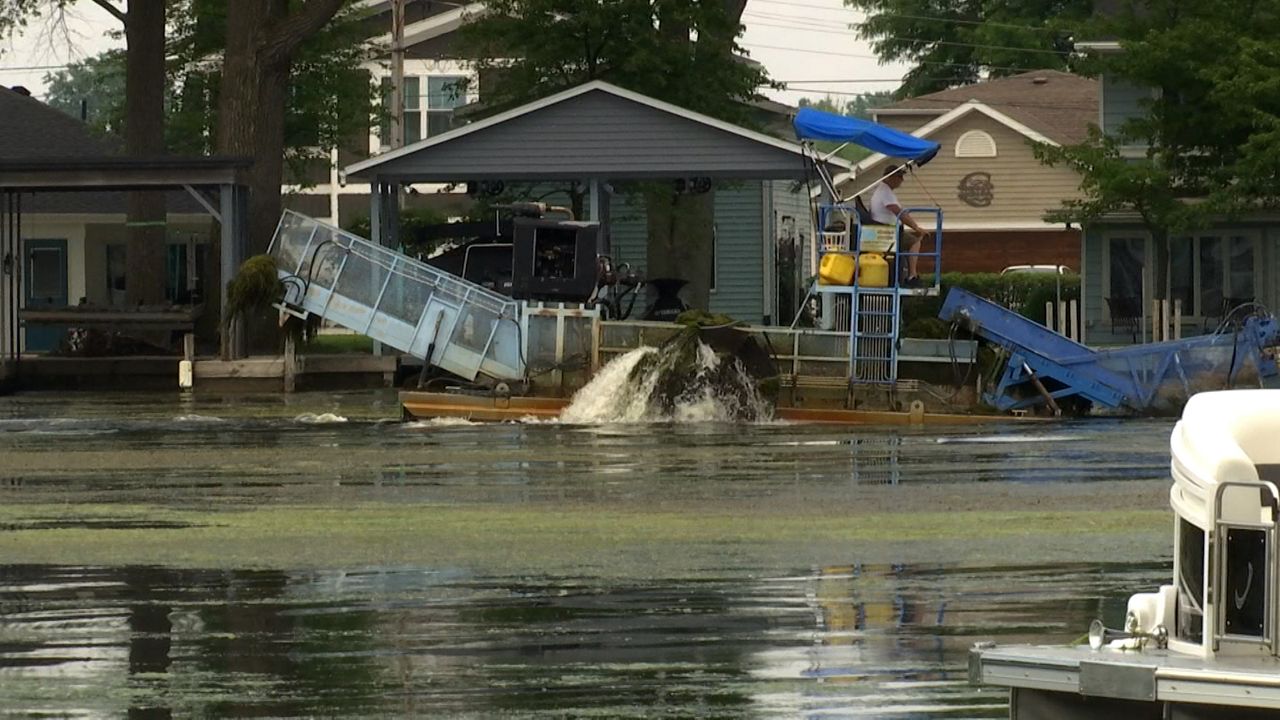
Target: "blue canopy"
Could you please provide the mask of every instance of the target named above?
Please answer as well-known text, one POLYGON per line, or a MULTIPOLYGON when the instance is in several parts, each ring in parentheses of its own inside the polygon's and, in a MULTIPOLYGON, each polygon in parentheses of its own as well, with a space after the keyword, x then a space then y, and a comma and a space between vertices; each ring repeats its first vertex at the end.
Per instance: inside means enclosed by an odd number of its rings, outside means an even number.
POLYGON ((850 142, 888 156, 910 160, 917 165, 923 165, 935 156, 940 147, 938 143, 913 136, 894 129, 868 121, 809 108, 801 108, 793 122, 797 136, 801 139, 850 142))

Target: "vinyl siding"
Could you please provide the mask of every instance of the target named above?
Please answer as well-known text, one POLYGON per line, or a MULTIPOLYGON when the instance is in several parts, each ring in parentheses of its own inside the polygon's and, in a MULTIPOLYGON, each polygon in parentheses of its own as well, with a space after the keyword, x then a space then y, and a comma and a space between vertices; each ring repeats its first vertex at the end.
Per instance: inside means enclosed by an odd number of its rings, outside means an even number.
POLYGON ((763 270, 764 236, 762 198, 762 186, 760 182, 741 182, 717 187, 714 212, 717 243, 716 274, 716 289, 711 295, 710 310, 752 323, 760 323, 763 318, 763 270))
MULTIPOLYGON (((763 317, 763 260, 762 187, 759 181, 717 185, 714 214, 717 236, 716 289, 711 295, 710 310, 750 322, 759 323, 763 317)), ((642 273, 646 270, 648 233, 643 199, 619 194, 612 199, 613 256, 616 263, 626 262, 642 273)), ((647 301, 643 300, 637 304, 636 317, 640 316, 647 301)))
MULTIPOLYGON (((1023 135, 978 112, 972 112, 930 136, 942 145, 938 155, 903 183, 896 193, 905 206, 926 207, 937 206, 942 208, 945 222, 944 227, 976 229, 986 226, 1016 226, 1026 228, 1045 226, 1043 217, 1046 212, 1060 207, 1063 200, 1080 196, 1078 175, 1068 170, 1044 166, 1034 157, 1029 140, 1023 135), (983 130, 991 135, 997 145, 997 156, 990 158, 955 158, 955 145, 959 137, 970 130, 983 130), (959 187, 964 177, 975 172, 989 173, 993 191, 993 200, 988 207, 973 207, 959 199, 959 187)), ((868 184, 881 175, 884 167, 894 161, 886 159, 865 171, 844 186, 845 192, 852 192, 868 184)), ((923 224, 932 224, 932 218, 921 218, 923 224)))
POLYGON ((352 177, 363 179, 376 174, 391 177, 410 177, 419 183, 493 178, 551 180, 566 178, 663 178, 697 176, 728 178, 761 178, 800 177, 805 170, 797 151, 748 138, 596 89, 562 101, 381 163, 352 177))

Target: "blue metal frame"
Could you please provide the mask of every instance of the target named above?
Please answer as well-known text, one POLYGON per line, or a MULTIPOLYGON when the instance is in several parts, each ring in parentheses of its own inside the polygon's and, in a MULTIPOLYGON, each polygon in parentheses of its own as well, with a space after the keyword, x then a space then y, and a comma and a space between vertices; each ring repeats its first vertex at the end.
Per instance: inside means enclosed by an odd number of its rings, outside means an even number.
MULTIPOLYGON (((903 295, 918 294, 915 289, 900 286, 902 257, 934 258, 933 281, 929 289, 940 288, 943 227, 943 211, 935 207, 913 207, 904 209, 898 214, 899 221, 895 223, 894 254, 891 283, 888 287, 867 288, 860 285, 856 273, 852 286, 825 285, 815 278, 808 294, 848 295, 850 299, 849 358, 848 377, 851 382, 860 383, 896 385, 898 377, 898 348, 901 331, 901 299, 903 295), (932 251, 902 252, 902 224, 899 218, 906 213, 935 216, 935 245, 932 251), (887 373, 882 377, 865 377, 861 370, 866 364, 887 362, 887 373), (868 354, 868 347, 877 348, 876 341, 888 346, 888 356, 868 354), (889 308, 866 309, 885 302, 875 302, 875 297, 886 297, 889 308), (889 317, 887 333, 881 328, 885 324, 876 319, 889 317), (860 320, 872 329, 860 328, 860 320)), ((848 249, 841 253, 858 257, 861 253, 862 223, 855 206, 842 203, 831 203, 818 206, 818 229, 814 239, 819 243, 831 217, 837 213, 850 217, 848 249)), ((820 256, 827 254, 819 248, 820 256)))
POLYGON ((1147 411, 1155 408, 1161 399, 1161 391, 1173 388, 1188 396, 1194 391, 1193 380, 1208 374, 1215 383, 1233 384, 1247 364, 1253 362, 1261 379, 1280 375, 1275 359, 1263 349, 1280 344, 1280 323, 1273 317, 1249 317, 1238 331, 1209 334, 1180 340, 1097 351, 1060 335, 1002 306, 958 288, 951 289, 938 316, 944 320, 960 322, 983 339, 1004 349, 1009 355, 999 382, 983 398, 987 403, 1003 411, 1035 407, 1047 402, 1038 390, 1028 387, 1034 378, 1049 382, 1048 395, 1056 400, 1076 395, 1102 407, 1147 411), (1231 360, 1222 379, 1222 359, 1229 352, 1231 360))

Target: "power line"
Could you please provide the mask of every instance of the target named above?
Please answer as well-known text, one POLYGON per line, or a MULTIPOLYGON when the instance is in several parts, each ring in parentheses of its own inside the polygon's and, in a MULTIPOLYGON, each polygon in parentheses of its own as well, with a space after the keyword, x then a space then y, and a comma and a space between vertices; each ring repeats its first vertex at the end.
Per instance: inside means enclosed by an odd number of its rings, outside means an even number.
MULTIPOLYGON (((989 101, 978 99, 980 104, 993 108, 1029 108, 1063 110, 1076 110, 1096 113, 1097 106, 1045 103, 1003 102, 989 101)), ((836 95, 860 96, 866 93, 844 90, 827 90, 819 88, 809 88, 803 87, 797 88, 787 87, 788 90, 796 92, 819 92, 836 95)), ((964 106, 966 102, 962 102, 916 97, 907 99, 909 102, 926 101, 931 102, 946 103, 948 107, 937 108, 940 115, 955 108, 964 106)), ((886 110, 901 109, 919 110, 923 108, 901 108, 885 107, 886 110)))
MULTIPOLYGON (((769 45, 754 43, 742 43, 742 47, 749 47, 832 56, 880 60, 878 56, 871 55, 848 53, 769 45)), ((939 61, 913 60, 917 64, 962 67, 968 68, 976 65, 982 68, 1014 72, 1032 72, 1046 68, 1034 68, 990 65, 982 63, 971 64, 967 63, 956 63, 939 61)))
POLYGON ((0 73, 28 72, 46 70, 59 70, 71 67, 70 65, 34 65, 32 66, 20 66, 0 67, 0 73))
MULTIPOLYGON (((1056 50, 1045 48, 1034 48, 1015 46, 1007 46, 976 43, 893 36, 881 36, 876 39, 904 42, 911 42, 981 49, 1039 53, 1069 56, 1074 54, 1070 51, 1056 50)), ((768 22, 758 21, 753 25, 808 32, 843 35, 849 35, 847 31, 821 28, 799 25, 786 25, 772 24, 768 22)), ((771 20, 793 20, 782 16, 767 16, 771 20)), ((744 13, 744 15, 752 15, 756 17, 765 17, 755 13, 744 13)), ((804 18, 796 18, 796 22, 804 18)))
MULTIPOLYGON (((948 23, 989 26, 1040 31, 1056 31, 1073 32, 1068 28, 1054 28, 1001 22, 990 20, 973 20, 955 17, 948 17, 902 13, 880 13, 873 16, 877 18, 897 18, 944 22, 948 23)), ((751 0, 757 3, 814 9, 832 12, 843 12, 867 16, 860 11, 844 7, 833 7, 795 2, 787 0, 751 0)), ((859 25, 865 23, 853 23, 859 25)))
POLYGON ((777 82, 786 83, 809 84, 825 83, 834 84, 863 83, 896 83, 901 82, 901 78, 878 78, 872 79, 868 78, 866 79, 824 79, 802 80, 777 80, 777 82))

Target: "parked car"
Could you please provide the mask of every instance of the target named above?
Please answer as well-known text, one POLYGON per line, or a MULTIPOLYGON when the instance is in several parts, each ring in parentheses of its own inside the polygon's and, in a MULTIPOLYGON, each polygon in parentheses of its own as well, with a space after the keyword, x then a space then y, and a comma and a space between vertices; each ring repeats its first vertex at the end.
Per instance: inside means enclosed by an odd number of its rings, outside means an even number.
POLYGON ((1055 273, 1061 275, 1069 274, 1073 272, 1069 266, 1061 265, 1016 265, 1006 267, 1001 271, 1000 275, 1015 273, 1055 273))

